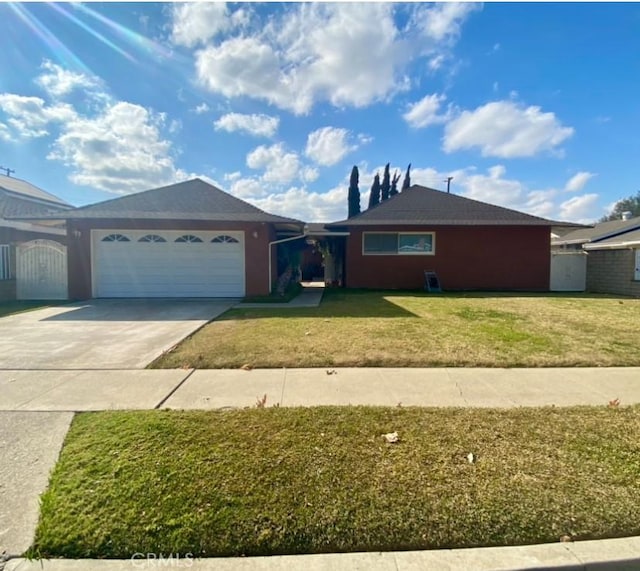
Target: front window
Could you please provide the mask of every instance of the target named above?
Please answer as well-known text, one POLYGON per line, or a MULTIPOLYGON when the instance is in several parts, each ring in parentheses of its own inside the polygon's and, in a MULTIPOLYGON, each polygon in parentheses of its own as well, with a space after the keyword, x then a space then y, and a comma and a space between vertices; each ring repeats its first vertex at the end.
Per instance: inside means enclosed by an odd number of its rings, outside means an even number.
POLYGON ((366 255, 433 255, 435 252, 435 237, 434 233, 421 233, 365 232, 363 235, 363 253, 366 255))

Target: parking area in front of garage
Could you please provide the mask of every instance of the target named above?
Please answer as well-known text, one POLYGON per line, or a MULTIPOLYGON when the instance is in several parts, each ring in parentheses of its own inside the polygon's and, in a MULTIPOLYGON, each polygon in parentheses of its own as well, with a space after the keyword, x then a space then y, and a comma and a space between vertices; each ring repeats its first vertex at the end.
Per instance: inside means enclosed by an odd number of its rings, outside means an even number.
POLYGON ((211 320, 225 312, 238 302, 237 298, 221 299, 103 299, 55 306, 0 318, 0 369, 14 370, 47 369, 141 369, 162 353, 211 320))

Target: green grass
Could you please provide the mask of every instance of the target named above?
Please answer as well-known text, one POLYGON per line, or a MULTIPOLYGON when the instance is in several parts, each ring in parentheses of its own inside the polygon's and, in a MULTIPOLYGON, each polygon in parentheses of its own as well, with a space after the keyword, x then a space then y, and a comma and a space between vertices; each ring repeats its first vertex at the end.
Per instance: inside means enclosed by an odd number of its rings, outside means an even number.
POLYGON ((157 368, 189 367, 204 368, 236 368, 245 364, 268 368, 291 367, 363 366, 412 367, 469 366, 492 367, 615 366, 640 366, 640 354, 637 350, 637 324, 640 320, 640 300, 607 296, 547 294, 492 294, 470 293, 436 295, 419 292, 382 292, 327 290, 319 308, 281 309, 233 309, 209 324, 151 365, 157 368))
POLYGON ((53 302, 45 301, 7 301, 3 302, 0 302, 0 317, 3 317, 14 314, 50 306, 53 302))
POLYGON ((640 407, 609 408, 593 407, 496 410, 359 407, 276 408, 207 412, 154 411, 85 413, 76 415, 43 499, 32 556, 80 558, 127 558, 136 552, 173 553, 214 556, 447 548, 557 542, 564 534, 576 539, 593 539, 640 534, 640 407), (398 430, 399 444, 386 444, 380 435, 398 430), (467 461, 469 451, 477 455, 475 464, 467 461))

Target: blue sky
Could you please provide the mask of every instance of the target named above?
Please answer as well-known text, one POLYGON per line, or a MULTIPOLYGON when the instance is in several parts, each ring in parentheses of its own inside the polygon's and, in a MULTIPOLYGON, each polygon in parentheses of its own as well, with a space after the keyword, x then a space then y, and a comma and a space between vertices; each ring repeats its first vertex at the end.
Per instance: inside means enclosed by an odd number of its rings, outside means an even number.
POLYGON ((451 192, 551 218, 587 222, 603 216, 617 200, 636 193, 640 146, 640 3, 562 3, 314 4, 132 3, 36 4, 0 4, 0 165, 77 206, 198 176, 268 211, 312 221, 338 220, 346 216, 348 179, 352 165, 359 165, 363 207, 374 175, 388 162, 402 174, 410 161, 413 182, 444 190, 446 176, 453 176, 451 192))

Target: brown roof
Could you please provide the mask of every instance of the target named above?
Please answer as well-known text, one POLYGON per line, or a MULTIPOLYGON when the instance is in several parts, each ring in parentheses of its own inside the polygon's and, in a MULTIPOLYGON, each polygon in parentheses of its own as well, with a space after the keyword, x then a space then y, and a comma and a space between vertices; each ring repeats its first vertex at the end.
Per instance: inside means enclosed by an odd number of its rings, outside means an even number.
POLYGON ((626 220, 620 219, 599 223, 592 227, 578 229, 566 234, 559 238, 552 240, 552 245, 559 246, 573 244, 581 244, 594 242, 602 240, 640 228, 640 216, 626 220))
POLYGON ((553 226, 574 225, 571 223, 557 222, 457 195, 417 185, 413 185, 408 189, 349 219, 329 224, 328 227, 362 226, 369 225, 430 225, 510 225, 553 226))
POLYGON ((186 181, 121 197, 74 209, 64 213, 65 219, 158 219, 185 220, 205 220, 227 222, 258 222, 303 224, 300 221, 267 213, 248 203, 235 197, 200 179, 196 178, 186 181))

